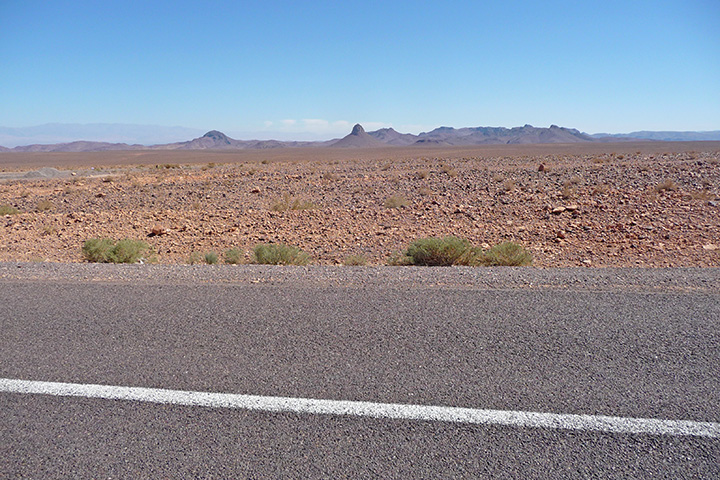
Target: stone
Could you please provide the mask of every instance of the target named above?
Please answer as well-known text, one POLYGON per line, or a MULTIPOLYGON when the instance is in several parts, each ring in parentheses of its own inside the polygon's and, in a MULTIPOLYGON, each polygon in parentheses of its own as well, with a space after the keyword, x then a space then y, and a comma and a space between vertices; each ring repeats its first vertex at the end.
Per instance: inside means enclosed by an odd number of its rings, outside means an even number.
POLYGON ((551 213, 557 215, 558 215, 564 212, 567 209, 564 207, 561 206, 553 208, 553 209, 551 213))
POLYGON ((168 230, 159 225, 155 225, 151 228, 150 235, 153 236, 159 236, 164 235, 168 233, 168 230))

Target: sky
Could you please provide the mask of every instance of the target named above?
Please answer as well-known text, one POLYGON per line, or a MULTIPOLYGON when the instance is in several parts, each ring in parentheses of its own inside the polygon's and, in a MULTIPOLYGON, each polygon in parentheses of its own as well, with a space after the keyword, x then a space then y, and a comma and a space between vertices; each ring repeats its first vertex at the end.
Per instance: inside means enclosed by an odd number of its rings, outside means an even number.
POLYGON ((0 0, 0 127, 25 127, 50 123, 112 123, 173 126, 222 131, 236 138, 327 139, 347 134, 356 122, 370 130, 391 126, 400 132, 419 133, 440 126, 564 126, 590 133, 622 133, 640 130, 719 130, 720 124, 720 4, 719 0, 483 1, 228 1, 0 0))

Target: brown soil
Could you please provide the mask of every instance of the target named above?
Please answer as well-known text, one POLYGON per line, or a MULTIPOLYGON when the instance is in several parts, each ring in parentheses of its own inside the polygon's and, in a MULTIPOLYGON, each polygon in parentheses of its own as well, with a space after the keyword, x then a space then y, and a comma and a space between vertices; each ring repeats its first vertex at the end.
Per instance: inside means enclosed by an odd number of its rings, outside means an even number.
POLYGON ((390 255, 405 248, 410 241, 419 237, 455 235, 485 247, 508 240, 521 243, 533 254, 535 266, 645 266, 649 267, 720 266, 720 142, 666 143, 639 143, 468 147, 444 148, 310 149, 222 152, 108 152, 102 153, 0 154, 0 205, 13 205, 22 213, 0 217, 0 261, 35 261, 82 262, 81 246, 86 239, 100 237, 145 239, 155 250, 160 263, 187 263, 192 253, 221 252, 234 247, 248 252, 258 243, 272 242, 296 245, 312 255, 316 264, 341 264, 348 256, 363 256, 370 265, 386 264, 390 255), (51 166, 61 170, 57 178, 26 178, 25 171, 51 166), (310 209, 276 211, 294 204, 310 209), (392 197, 404 207, 387 207, 392 197))

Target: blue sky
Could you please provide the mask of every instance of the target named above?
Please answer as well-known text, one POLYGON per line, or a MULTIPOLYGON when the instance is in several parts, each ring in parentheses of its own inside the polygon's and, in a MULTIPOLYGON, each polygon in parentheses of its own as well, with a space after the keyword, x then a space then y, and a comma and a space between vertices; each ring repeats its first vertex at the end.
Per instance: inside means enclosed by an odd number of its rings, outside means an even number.
POLYGON ((286 1, 68 1, 0 0, 0 126, 20 127, 50 123, 114 123, 176 125, 204 130, 215 129, 244 138, 330 138, 346 134, 357 121, 370 130, 386 125, 412 134, 439 126, 505 126, 558 124, 591 133, 643 130, 720 130, 720 5, 719 1, 544 1, 534 2, 418 1, 308 2, 286 1))

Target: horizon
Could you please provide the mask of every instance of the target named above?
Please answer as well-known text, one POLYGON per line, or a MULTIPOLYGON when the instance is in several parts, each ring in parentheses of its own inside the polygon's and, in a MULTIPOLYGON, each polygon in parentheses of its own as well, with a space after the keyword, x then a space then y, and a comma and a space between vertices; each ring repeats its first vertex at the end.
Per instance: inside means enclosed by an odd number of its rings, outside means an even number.
MULTIPOLYGON (((33 145, 51 145, 85 141, 90 142, 151 146, 185 142, 201 137, 213 131, 218 131, 235 140, 249 141, 256 140, 275 140, 289 142, 326 142, 342 138, 351 132, 352 128, 339 136, 328 138, 310 138, 304 139, 271 137, 272 132, 264 138, 255 137, 241 133, 226 132, 216 129, 195 129, 179 126, 144 125, 130 124, 70 124, 52 123, 48 124, 17 128, 0 126, 0 147, 12 148, 33 145), (140 141, 129 132, 140 132, 148 136, 163 135, 166 141, 140 141), (63 128, 73 131, 84 128, 88 133, 84 136, 80 135, 72 136, 62 133, 63 128), (13 130, 37 133, 20 134, 15 137, 7 132, 13 130), (55 134, 42 128, 53 127, 59 129, 55 134), (93 127, 101 130, 104 134, 90 131, 93 127), (30 141, 33 137, 36 141, 30 141)), ((446 125, 439 125, 426 131, 416 133, 400 131, 391 127, 379 127, 371 130, 360 124, 369 133, 386 128, 392 129, 402 134, 422 135, 439 128, 461 129, 466 128, 502 128, 511 129, 526 126, 537 128, 548 128, 555 126, 565 129, 576 130, 572 127, 560 125, 537 126, 528 124, 511 126, 500 126, 480 125, 459 127, 446 125)), ((619 136, 642 133, 693 134, 716 134, 720 138, 720 129, 704 131, 656 131, 640 130, 632 132, 579 132, 588 135, 619 136)))
POLYGON ((23 128, 54 124, 126 124, 141 126, 183 125, 187 131, 219 130, 236 139, 325 140, 345 136, 356 122, 371 131, 390 126, 399 132, 416 134, 445 125, 456 128, 486 126, 558 125, 589 133, 626 133, 640 131, 717 131, 720 127, 720 38, 716 33, 720 4, 709 0, 657 2, 525 2, 520 5, 483 5, 462 1, 419 7, 413 2, 380 3, 371 1, 351 7, 317 0, 311 5, 280 1, 247 7, 224 1, 208 3, 155 1, 141 7, 91 2, 27 2, 0 4, 0 57, 4 64, 0 87, 0 126, 23 128))

